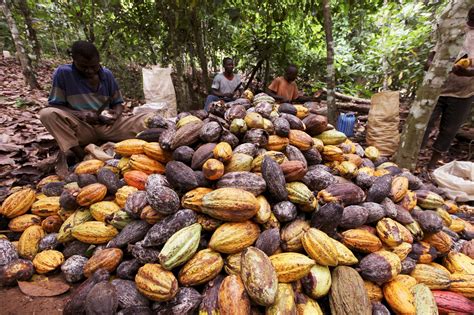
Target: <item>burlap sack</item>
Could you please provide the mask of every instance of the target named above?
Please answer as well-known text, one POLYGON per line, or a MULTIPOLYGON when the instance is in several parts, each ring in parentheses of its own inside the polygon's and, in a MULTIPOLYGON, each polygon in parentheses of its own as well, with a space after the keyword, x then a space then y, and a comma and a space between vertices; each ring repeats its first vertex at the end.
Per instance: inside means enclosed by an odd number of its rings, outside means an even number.
POLYGON ((465 202, 474 200, 474 163, 466 161, 453 161, 436 169, 433 173, 433 179, 438 185, 438 187, 445 191, 448 197, 458 202, 465 202))
POLYGON ((399 131, 399 91, 383 91, 372 96, 370 110, 368 116, 368 121, 366 129, 366 141, 368 145, 375 146, 383 156, 391 156, 398 148, 400 138, 399 131))
POLYGON ((177 105, 174 87, 171 77, 172 68, 162 68, 158 66, 153 66, 150 68, 142 68, 143 82, 143 89, 146 103, 159 103, 166 102, 168 106, 166 113, 164 113, 164 117, 174 117, 177 113, 177 105))

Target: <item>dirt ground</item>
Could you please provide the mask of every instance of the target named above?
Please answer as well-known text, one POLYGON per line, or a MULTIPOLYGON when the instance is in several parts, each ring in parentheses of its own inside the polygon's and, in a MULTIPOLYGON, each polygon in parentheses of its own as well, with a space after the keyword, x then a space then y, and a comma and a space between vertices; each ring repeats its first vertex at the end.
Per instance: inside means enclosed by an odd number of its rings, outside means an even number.
POLYGON ((0 300, 2 304, 0 308, 0 314, 4 315, 31 314, 38 314, 57 315, 62 314, 62 312, 66 298, 70 293, 70 292, 54 297, 30 297, 22 293, 18 287, 14 287, 10 288, 4 288, 0 289, 0 300))

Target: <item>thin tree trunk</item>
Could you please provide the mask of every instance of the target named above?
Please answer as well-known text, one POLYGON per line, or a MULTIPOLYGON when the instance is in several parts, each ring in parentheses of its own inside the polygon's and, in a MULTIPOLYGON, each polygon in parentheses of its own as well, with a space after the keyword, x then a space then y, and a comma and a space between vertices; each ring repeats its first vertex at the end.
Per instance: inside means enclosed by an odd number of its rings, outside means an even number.
POLYGON ((245 86, 244 90, 247 90, 251 84, 255 76, 255 75, 262 65, 263 64, 263 60, 259 60, 255 66, 254 67, 252 71, 249 79, 245 86))
POLYGON ((440 94, 443 85, 453 64, 451 57, 456 55, 459 52, 465 36, 465 20, 468 10, 472 5, 472 1, 457 1, 449 3, 440 18, 437 32, 438 36, 437 45, 438 49, 431 66, 425 75, 421 86, 417 91, 415 99, 410 108, 410 113, 401 136, 401 140, 399 148, 395 158, 398 165, 413 170, 416 166, 417 159, 424 134, 431 115, 440 94))
POLYGON ((25 21, 25 22, 27 29, 28 38, 32 44, 32 48, 37 60, 40 60, 41 56, 41 47, 39 42, 37 38, 36 30, 33 28, 33 24, 31 16, 31 12, 28 6, 27 0, 18 0, 18 7, 25 21))
POLYGON ((382 47, 384 50, 382 57, 382 61, 383 81, 382 88, 384 91, 388 90, 390 77, 389 76, 389 67, 388 58, 387 54, 390 52, 383 48, 386 48, 386 44, 387 30, 389 27, 388 23, 389 19, 389 11, 386 7, 388 2, 388 0, 384 0, 384 4, 385 11, 383 17, 383 24, 382 28, 383 30, 382 43, 382 47))
POLYGON ((31 65, 31 61, 26 52, 23 43, 20 38, 17 26, 15 21, 10 10, 8 0, 0 0, 0 7, 4 14, 16 48, 22 69, 23 74, 26 82, 32 89, 36 89, 40 88, 35 75, 32 69, 31 65))
POLYGON ((263 86, 263 90, 267 90, 266 89, 269 84, 268 85, 269 79, 269 73, 270 69, 269 58, 265 59, 265 68, 264 77, 263 86))
POLYGON ((328 120, 331 124, 335 125, 337 116, 337 112, 335 92, 335 85, 336 87, 335 79, 334 56, 334 47, 332 31, 332 20, 331 15, 330 0, 322 0, 323 5, 324 27, 326 40, 327 60, 327 98, 328 116, 328 120))
POLYGON ((203 83, 207 90, 210 86, 210 80, 208 70, 208 62, 205 51, 203 39, 201 20, 199 19, 197 14, 194 9, 193 13, 194 20, 194 25, 193 29, 194 33, 194 39, 196 46, 196 52, 202 72, 203 83))

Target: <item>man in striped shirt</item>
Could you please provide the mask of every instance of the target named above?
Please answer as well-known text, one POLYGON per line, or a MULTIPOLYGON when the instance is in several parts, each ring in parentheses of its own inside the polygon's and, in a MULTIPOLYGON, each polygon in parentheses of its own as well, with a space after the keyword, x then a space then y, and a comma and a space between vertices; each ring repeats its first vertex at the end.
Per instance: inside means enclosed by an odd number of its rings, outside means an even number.
POLYGON ((144 120, 149 114, 142 114, 129 117, 122 117, 123 105, 123 99, 117 83, 111 71, 101 66, 99 52, 93 44, 85 41, 76 41, 71 47, 72 64, 61 65, 54 71, 52 86, 48 101, 49 106, 41 110, 39 114, 42 123, 55 139, 64 155, 73 153, 76 161, 81 161, 85 154, 83 147, 91 143, 111 141, 116 142, 135 137, 136 134, 144 129, 144 120))

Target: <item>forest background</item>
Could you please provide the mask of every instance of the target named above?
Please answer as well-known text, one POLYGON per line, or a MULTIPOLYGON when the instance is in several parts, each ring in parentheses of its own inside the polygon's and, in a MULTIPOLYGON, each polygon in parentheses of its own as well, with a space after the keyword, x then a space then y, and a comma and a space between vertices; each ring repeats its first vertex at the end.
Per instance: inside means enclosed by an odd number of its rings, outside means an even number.
MULTIPOLYGON (((326 86, 326 45, 321 1, 308 0, 114 0, 10 0, 11 11, 34 66, 46 60, 68 61, 67 49, 74 40, 84 39, 95 43, 101 53, 102 63, 112 70, 126 97, 142 99, 141 66, 157 64, 174 66, 173 76, 179 109, 201 108, 214 74, 220 70, 222 57, 231 56, 236 60, 236 70, 248 76, 255 71, 254 88, 263 88, 290 63, 298 64, 300 73, 297 83, 308 95, 326 86)), ((423 66, 435 40, 433 33, 436 27, 436 19, 448 1, 424 0, 344 0, 331 2, 332 29, 334 41, 334 61, 337 91, 360 97, 368 97, 383 89, 400 90, 402 98, 412 99, 423 77, 423 66)), ((5 18, 0 14, 0 50, 16 51, 5 18)))

